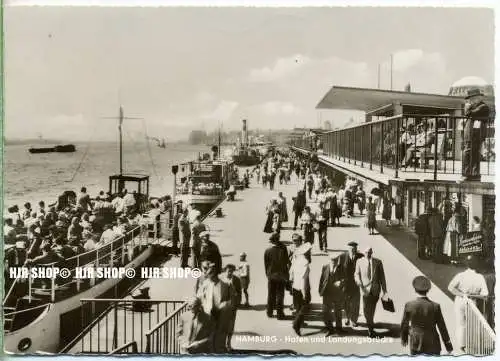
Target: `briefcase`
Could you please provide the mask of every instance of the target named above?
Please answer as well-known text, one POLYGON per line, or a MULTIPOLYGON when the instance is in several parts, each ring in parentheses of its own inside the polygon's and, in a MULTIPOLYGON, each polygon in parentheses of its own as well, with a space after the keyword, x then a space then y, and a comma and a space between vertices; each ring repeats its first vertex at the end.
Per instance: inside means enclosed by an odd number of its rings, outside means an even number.
POLYGON ((385 310, 389 312, 395 312, 395 309, 394 304, 392 299, 390 298, 385 299, 384 301, 383 297, 381 300, 384 311, 385 310))

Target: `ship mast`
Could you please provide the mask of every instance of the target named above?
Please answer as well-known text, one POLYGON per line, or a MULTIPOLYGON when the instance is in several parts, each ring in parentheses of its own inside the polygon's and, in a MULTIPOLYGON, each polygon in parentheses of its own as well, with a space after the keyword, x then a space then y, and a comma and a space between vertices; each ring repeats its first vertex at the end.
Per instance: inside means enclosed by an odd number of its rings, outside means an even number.
POLYGON ((119 110, 119 114, 118 118, 114 117, 104 117, 104 119, 118 119, 119 142, 119 175, 123 175, 123 137, 122 130, 123 120, 127 119, 131 119, 140 120, 144 118, 129 117, 125 117, 123 108, 120 104, 119 110))

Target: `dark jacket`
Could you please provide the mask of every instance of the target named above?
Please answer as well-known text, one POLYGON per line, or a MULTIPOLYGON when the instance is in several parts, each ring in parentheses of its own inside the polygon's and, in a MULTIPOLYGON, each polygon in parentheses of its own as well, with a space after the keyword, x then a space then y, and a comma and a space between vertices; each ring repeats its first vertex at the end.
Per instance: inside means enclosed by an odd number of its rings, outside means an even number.
POLYGON ((468 118, 465 123, 464 128, 464 141, 473 141, 473 130, 480 130, 482 136, 481 140, 483 140, 486 135, 486 122, 490 114, 490 108, 482 101, 472 106, 471 106, 465 114, 468 118), (481 125, 480 128, 474 128, 474 121, 477 120, 481 121, 481 125))
POLYGON ((429 213, 426 213, 419 215, 416 221, 415 222, 415 233, 420 236, 428 236, 430 235, 429 224, 429 218, 430 214, 429 213))
POLYGON ((436 327, 438 328, 444 343, 448 351, 452 351, 452 347, 450 339, 439 304, 432 301, 425 297, 420 297, 415 300, 406 303, 401 324, 401 340, 403 345, 406 345, 409 341, 410 351, 413 354, 434 354, 439 355, 441 350, 441 345, 438 333, 436 327))
POLYGON ((319 291, 320 296, 325 297, 329 299, 341 301, 344 297, 345 287, 346 282, 345 281, 343 269, 341 264, 337 264, 332 274, 330 268, 331 268, 330 264, 325 264, 322 268, 319 284, 318 293, 319 291))
POLYGON ((429 216, 428 220, 429 226, 429 233, 432 239, 433 238, 439 238, 443 237, 444 229, 444 223, 442 215, 439 213, 433 213, 429 216))
POLYGON ((206 244, 201 244, 200 261, 205 261, 205 260, 215 264, 215 267, 217 271, 217 273, 220 273, 222 268, 222 259, 218 246, 213 242, 207 239, 206 244))
POLYGON ((344 274, 344 278, 346 281, 346 291, 352 291, 354 290, 359 291, 357 286, 355 282, 355 278, 354 276, 356 268, 356 264, 357 260, 365 256, 361 253, 357 252, 352 260, 348 252, 344 252, 339 257, 339 262, 342 267, 342 270, 344 274))
POLYGON ((264 261, 266 273, 267 278, 271 280, 277 280, 286 281, 289 279, 288 258, 288 252, 285 246, 280 242, 278 242, 273 244, 265 251, 264 256, 264 261))

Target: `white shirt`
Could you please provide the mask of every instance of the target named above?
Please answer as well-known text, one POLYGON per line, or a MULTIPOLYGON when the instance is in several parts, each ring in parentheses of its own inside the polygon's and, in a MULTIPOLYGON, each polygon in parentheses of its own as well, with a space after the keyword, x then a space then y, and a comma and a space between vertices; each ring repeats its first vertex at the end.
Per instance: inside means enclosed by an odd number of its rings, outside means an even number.
POLYGON ((118 213, 123 212, 124 208, 124 205, 123 200, 121 197, 117 197, 113 199, 112 204, 114 208, 116 213, 118 213))
POLYGON ((189 222, 190 224, 194 223, 195 219, 202 214, 201 213, 199 210, 195 209, 190 209, 188 215, 189 222))
POLYGON ((449 291, 457 290, 467 295, 477 295, 486 297, 489 294, 486 282, 484 276, 471 269, 468 269, 458 274, 453 278, 448 287, 449 291))
POLYGON ((136 203, 134 195, 131 193, 127 193, 123 198, 123 202, 125 206, 134 206, 136 203))
POLYGON ((102 233, 100 240, 101 243, 105 244, 111 241, 116 238, 116 234, 112 229, 108 229, 102 233))

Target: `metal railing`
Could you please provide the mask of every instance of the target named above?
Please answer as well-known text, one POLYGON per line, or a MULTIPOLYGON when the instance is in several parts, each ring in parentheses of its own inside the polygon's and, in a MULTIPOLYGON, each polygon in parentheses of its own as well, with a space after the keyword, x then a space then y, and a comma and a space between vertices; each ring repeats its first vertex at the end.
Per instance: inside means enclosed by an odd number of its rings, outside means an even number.
POLYGON ((137 342, 136 341, 132 341, 116 349, 109 353, 108 354, 108 355, 121 354, 137 354, 138 352, 137 342))
POLYGON ((495 333, 486 320, 481 312, 476 305, 474 300, 467 298, 466 301, 466 316, 465 339, 465 352, 468 354, 478 356, 490 355, 494 353, 495 347, 495 341, 496 337, 495 333))
MULTIPOLYGON (((4 298, 3 305, 14 309, 19 298, 27 296, 29 304, 35 298, 50 303, 56 302, 92 287, 106 279, 90 276, 98 267, 116 267, 123 266, 132 260, 146 247, 151 244, 156 244, 163 237, 171 237, 171 217, 164 217, 158 221, 154 220, 138 226, 130 230, 125 234, 105 244, 98 248, 75 256, 59 262, 33 266, 24 266, 29 270, 27 280, 21 276, 16 277, 4 298), (58 276, 43 278, 32 278, 30 267, 44 268, 48 271, 65 268, 70 271, 70 276, 65 278, 58 276), (85 275, 80 274, 85 270, 85 275)), ((24 314, 32 313, 33 306, 16 312, 14 317, 20 317, 24 314)), ((10 322, 5 325, 11 328, 14 323, 10 322)))
POLYGON ((181 315, 187 310, 187 303, 185 302, 180 307, 171 313, 163 320, 146 333, 146 353, 155 354, 180 354, 180 347, 177 335, 178 328, 181 315))
MULTIPOLYGON (((462 174, 462 164, 465 154, 463 147, 463 130, 465 122, 468 118, 460 116, 437 115, 433 116, 409 115, 401 115, 377 121, 369 122, 339 130, 330 131, 319 135, 322 145, 322 149, 317 150, 319 154, 323 154, 331 159, 377 171, 381 173, 391 172, 396 178, 399 172, 428 173, 436 180, 439 174, 462 174)), ((495 137, 494 118, 483 119, 474 140, 481 142, 479 165, 479 174, 484 175, 494 175, 495 161, 495 137)), ((293 140, 293 145, 298 148, 314 152, 314 146, 309 137, 293 140)))
POLYGON ((78 336, 62 349, 60 353, 74 352, 88 354, 96 354, 109 353, 117 349, 119 344, 124 345, 133 341, 136 343, 138 353, 144 353, 146 349, 146 331, 183 305, 185 301, 172 301, 149 299, 81 299, 81 307, 80 326, 82 330, 78 336))

